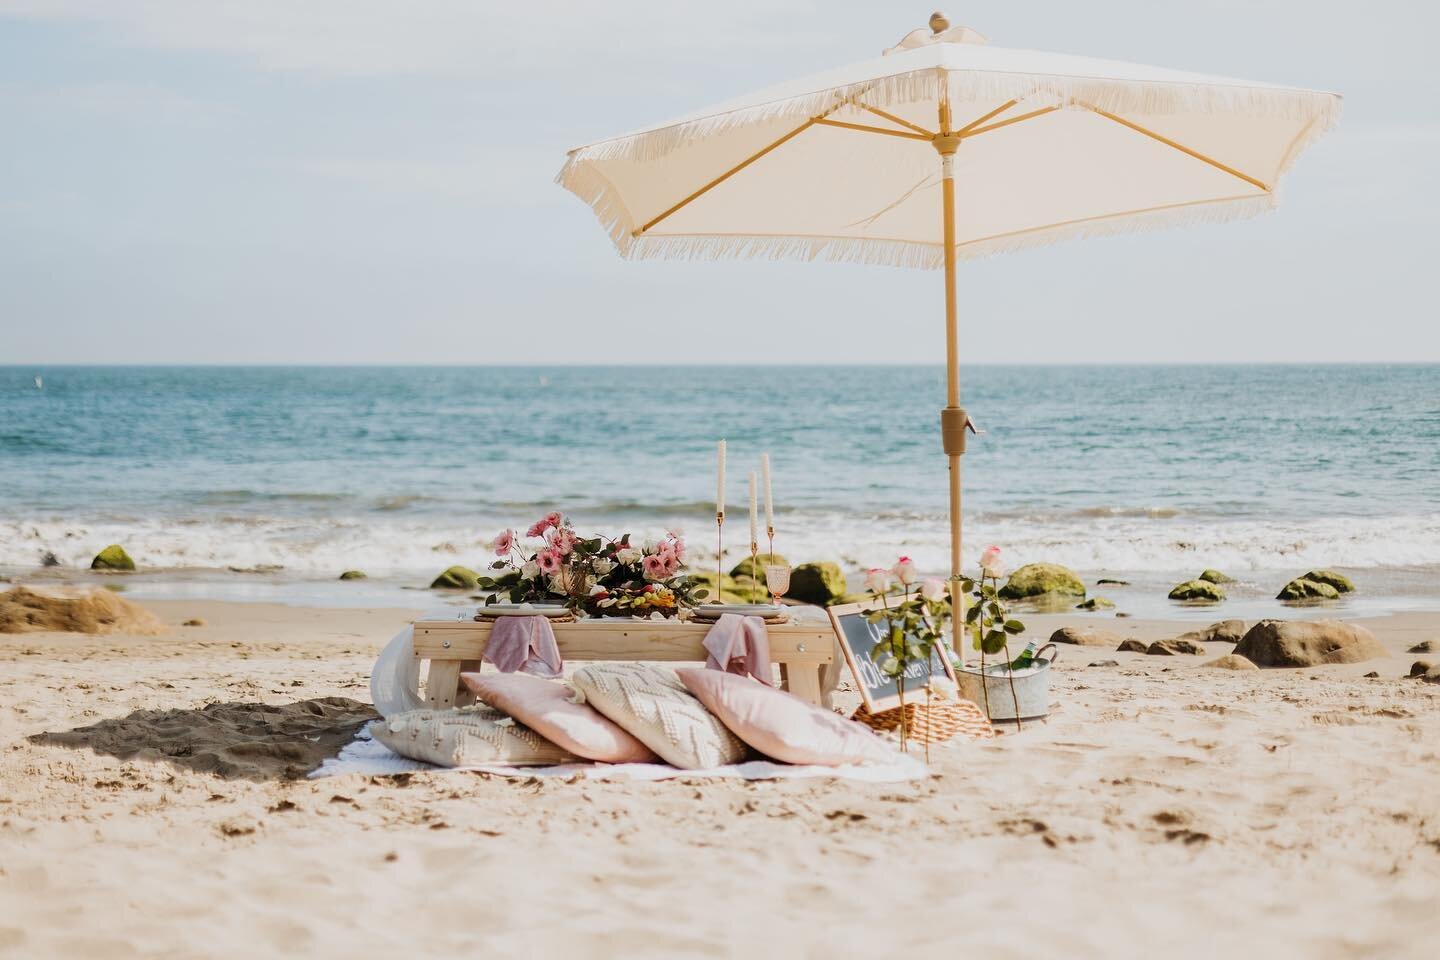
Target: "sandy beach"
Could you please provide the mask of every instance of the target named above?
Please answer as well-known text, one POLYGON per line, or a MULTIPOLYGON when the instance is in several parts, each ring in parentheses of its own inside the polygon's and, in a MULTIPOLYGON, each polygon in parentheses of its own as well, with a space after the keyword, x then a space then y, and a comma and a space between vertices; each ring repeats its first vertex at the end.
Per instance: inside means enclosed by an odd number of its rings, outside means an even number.
MULTIPOLYGON (((673 781, 664 783, 556 782, 455 773, 302 779, 369 717, 367 679, 374 653, 416 611, 309 609, 276 605, 176 601, 147 604, 171 629, 161 637, 19 634, 0 643, 0 956, 27 957, 386 956, 484 951, 497 956, 943 956, 1119 956, 1424 957, 1440 931, 1440 794, 1434 789, 1440 741, 1440 687, 1406 679, 1414 643, 1440 637, 1440 615, 1407 614, 1366 621, 1392 655, 1383 661, 1311 669, 1232 672, 1201 667, 1209 657, 1160 657, 1067 646, 1056 670, 1054 718, 988 744, 937 749, 932 777, 914 783, 673 781), (902 923, 886 911, 891 898, 909 904, 902 923)), ((1191 624, 1108 620, 1103 626, 1146 640, 1176 635, 1191 624)), ((1097 618, 1039 617, 1030 628, 1041 633, 1097 618)))

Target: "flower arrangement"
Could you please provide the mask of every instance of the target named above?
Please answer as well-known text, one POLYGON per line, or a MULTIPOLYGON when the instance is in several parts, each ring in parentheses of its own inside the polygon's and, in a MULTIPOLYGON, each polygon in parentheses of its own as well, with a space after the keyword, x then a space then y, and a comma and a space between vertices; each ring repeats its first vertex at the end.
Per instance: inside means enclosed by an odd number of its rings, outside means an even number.
MULTIPOLYGON (((867 572, 865 587, 882 606, 866 615, 870 623, 886 623, 886 635, 870 652, 880 674, 895 681, 900 701, 900 734, 902 751, 908 747, 908 721, 905 709, 906 679, 913 664, 928 663, 938 646, 943 656, 948 656, 944 642, 946 627, 951 618, 946 582, 932 577, 919 582, 916 567, 909 557, 901 556, 891 569, 873 568, 867 572), (904 592, 900 595, 892 594, 893 582, 897 582, 904 592)), ((927 707, 932 693, 948 696, 954 692, 948 678, 933 678, 925 684, 927 707)))
POLYGON ((663 539, 634 546, 629 533, 613 539, 600 536, 585 539, 576 533, 572 521, 561 512, 552 512, 531 525, 524 536, 540 542, 525 545, 515 530, 505 529, 486 545, 498 557, 489 568, 502 573, 480 578, 480 587, 494 591, 487 604, 505 599, 515 603, 562 602, 575 613, 593 616, 673 617, 709 594, 680 572, 685 568, 686 544, 680 531, 670 530, 663 539))
POLYGON ((973 635, 973 648, 980 652, 981 687, 986 698, 985 711, 989 716, 988 684, 985 680, 986 656, 1004 652, 1008 663, 1007 674, 1015 708, 1017 729, 1024 728, 1019 716, 1018 698, 1014 686, 1014 670, 1023 664, 1019 661, 1009 662, 1008 639, 1025 631, 1025 626, 1021 621, 1011 618, 1007 607, 999 593, 999 582, 1006 572, 1000 556, 1001 549, 991 544, 982 554, 979 561, 980 576, 978 580, 962 580, 962 588, 971 595, 972 602, 966 612, 966 629, 973 635))

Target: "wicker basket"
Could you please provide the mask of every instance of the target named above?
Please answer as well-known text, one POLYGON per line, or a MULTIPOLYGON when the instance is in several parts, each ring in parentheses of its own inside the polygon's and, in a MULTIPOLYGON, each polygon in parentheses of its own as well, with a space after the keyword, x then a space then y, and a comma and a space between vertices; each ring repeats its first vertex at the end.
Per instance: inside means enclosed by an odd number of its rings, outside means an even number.
MULTIPOLYGON (((907 702, 903 708, 906 719, 908 739, 922 743, 937 743, 959 738, 969 740, 994 739, 995 732, 984 712, 975 704, 967 700, 931 699, 928 709, 923 698, 917 702, 907 702)), ((898 707, 873 714, 862 704, 851 718, 879 732, 898 730, 901 722, 902 708, 898 707)))

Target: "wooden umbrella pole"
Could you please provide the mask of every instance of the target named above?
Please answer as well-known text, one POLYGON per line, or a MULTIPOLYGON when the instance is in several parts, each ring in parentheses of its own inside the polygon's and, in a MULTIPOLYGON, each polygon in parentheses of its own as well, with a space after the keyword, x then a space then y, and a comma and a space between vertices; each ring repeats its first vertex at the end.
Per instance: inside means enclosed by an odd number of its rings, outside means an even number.
POLYGON ((942 99, 939 109, 940 133, 932 140, 942 162, 943 244, 945 276, 946 319, 947 403, 941 413, 942 443, 949 462, 949 503, 951 546, 951 573, 949 585, 952 611, 952 647, 956 657, 963 657, 962 639, 965 610, 965 598, 961 587, 962 553, 962 488, 961 457, 965 449, 966 414, 959 404, 958 329, 953 158, 962 139, 952 131, 949 103, 942 99))

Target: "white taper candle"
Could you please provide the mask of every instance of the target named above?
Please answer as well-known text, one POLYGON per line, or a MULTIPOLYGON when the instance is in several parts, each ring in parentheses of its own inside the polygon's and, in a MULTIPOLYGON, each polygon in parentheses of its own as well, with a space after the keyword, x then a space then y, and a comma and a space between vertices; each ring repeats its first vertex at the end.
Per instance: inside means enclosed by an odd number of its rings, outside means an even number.
POLYGON ((761 464, 765 503, 765 518, 767 531, 774 529, 774 516, 770 456, 768 452, 763 454, 761 464))
POLYGON ((716 511, 718 516, 724 514, 725 499, 726 441, 722 439, 718 441, 716 511))
POLYGON ((748 475, 750 540, 753 550, 758 541, 757 474, 752 470, 748 475))

